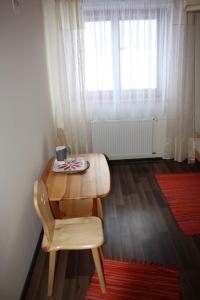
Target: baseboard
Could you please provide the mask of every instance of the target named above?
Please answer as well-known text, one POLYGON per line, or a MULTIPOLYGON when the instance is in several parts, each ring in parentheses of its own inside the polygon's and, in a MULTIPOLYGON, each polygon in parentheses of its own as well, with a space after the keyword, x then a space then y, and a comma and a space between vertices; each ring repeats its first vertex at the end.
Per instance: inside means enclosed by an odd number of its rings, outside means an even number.
POLYGON ((20 300, 25 300, 27 292, 32 276, 33 271, 38 254, 40 249, 43 236, 43 230, 41 230, 39 237, 34 253, 29 270, 26 278, 22 292, 20 298, 20 300))

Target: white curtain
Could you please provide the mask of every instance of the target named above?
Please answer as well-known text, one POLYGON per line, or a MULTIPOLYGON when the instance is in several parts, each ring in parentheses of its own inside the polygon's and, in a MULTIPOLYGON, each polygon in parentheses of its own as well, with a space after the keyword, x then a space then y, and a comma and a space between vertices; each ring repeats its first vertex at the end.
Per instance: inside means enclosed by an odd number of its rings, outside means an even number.
POLYGON ((142 0, 122 1, 118 0, 98 1, 84 0, 85 30, 85 51, 86 85, 88 107, 90 115, 90 119, 96 121, 103 120, 136 119, 149 119, 155 117, 160 118, 166 115, 166 93, 169 61, 171 12, 172 8, 172 1, 162 0, 142 0))
POLYGON ((63 128, 67 138, 68 143, 70 144, 74 153, 87 152, 90 150, 91 141, 90 140, 90 129, 85 100, 84 73, 84 40, 83 29, 84 25, 81 5, 81 1, 77 0, 47 0, 49 1, 44 0, 43 5, 47 54, 49 82, 54 115, 55 128, 59 127, 63 128))
POLYGON ((167 125, 166 140, 164 154, 164 158, 173 158, 178 161, 182 161, 188 157, 188 145, 191 154, 193 145, 191 138, 193 137, 194 129, 194 117, 195 103, 194 99, 195 83, 194 85, 195 80, 194 76, 195 72, 195 62, 194 58, 195 54, 194 27, 194 14, 186 14, 183 7, 183 2, 179 0, 174 1, 173 20, 171 38, 172 42, 170 52, 170 63, 169 80, 167 100, 167 125))
POLYGON ((187 157, 188 143, 193 134, 194 128, 194 41, 194 19, 192 14, 185 15, 182 0, 100 0, 43 0, 45 21, 48 67, 51 96, 54 109, 55 127, 63 127, 74 152, 89 152, 91 141, 89 121, 167 118, 167 125, 164 158, 173 158, 181 162, 187 157))

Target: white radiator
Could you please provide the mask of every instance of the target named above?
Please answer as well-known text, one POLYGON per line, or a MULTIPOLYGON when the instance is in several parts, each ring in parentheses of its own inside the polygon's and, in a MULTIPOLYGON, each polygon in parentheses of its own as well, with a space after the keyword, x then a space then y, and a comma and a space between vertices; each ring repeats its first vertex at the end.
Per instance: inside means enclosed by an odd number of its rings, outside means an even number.
POLYGON ((92 138, 93 152, 102 153, 106 154, 110 159, 116 159, 137 158, 154 157, 153 150, 153 120, 137 120, 133 121, 118 121, 96 122, 92 122, 92 138))

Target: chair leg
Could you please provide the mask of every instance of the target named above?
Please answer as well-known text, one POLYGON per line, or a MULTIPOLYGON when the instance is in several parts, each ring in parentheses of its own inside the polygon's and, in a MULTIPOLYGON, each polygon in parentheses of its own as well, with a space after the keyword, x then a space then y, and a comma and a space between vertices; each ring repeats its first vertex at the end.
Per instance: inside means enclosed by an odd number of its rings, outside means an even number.
POLYGON ((99 280, 102 293, 105 293, 106 291, 105 279, 104 277, 103 270, 99 254, 98 249, 99 248, 95 248, 91 249, 92 251, 93 258, 94 260, 95 266, 98 276, 99 280))
POLYGON ((104 256, 102 247, 103 246, 99 247, 99 251, 102 262, 103 264, 104 256))
POLYGON ((49 267, 48 284, 48 296, 52 296, 53 288, 54 277, 55 271, 56 254, 56 251, 51 251, 49 254, 49 267))

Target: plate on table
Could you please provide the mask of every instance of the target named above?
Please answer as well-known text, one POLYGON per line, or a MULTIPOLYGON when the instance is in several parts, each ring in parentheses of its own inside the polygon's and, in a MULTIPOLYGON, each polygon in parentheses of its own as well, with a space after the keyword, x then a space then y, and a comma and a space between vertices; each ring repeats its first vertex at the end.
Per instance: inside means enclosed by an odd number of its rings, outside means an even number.
POLYGON ((88 161, 81 157, 77 157, 75 158, 69 158, 65 161, 59 161, 55 160, 54 163, 52 170, 55 172, 71 174, 78 173, 82 172, 88 169, 90 165, 88 161))

